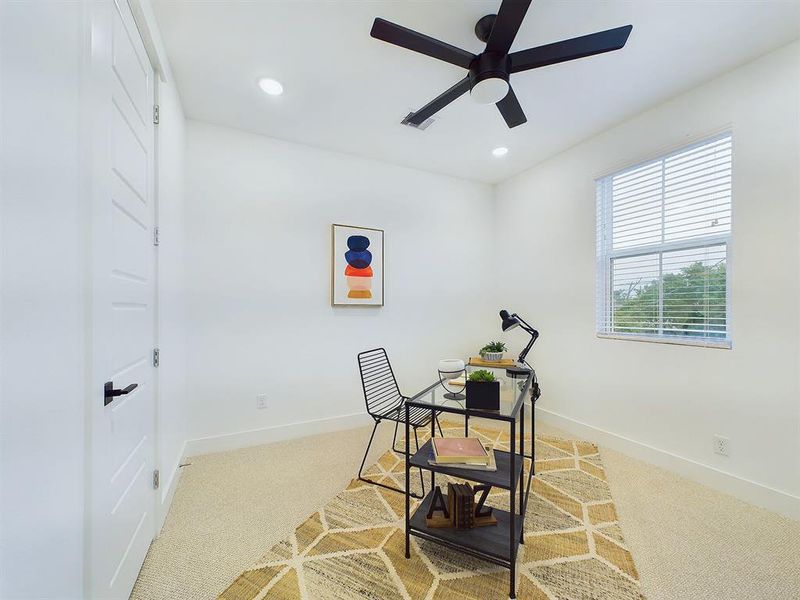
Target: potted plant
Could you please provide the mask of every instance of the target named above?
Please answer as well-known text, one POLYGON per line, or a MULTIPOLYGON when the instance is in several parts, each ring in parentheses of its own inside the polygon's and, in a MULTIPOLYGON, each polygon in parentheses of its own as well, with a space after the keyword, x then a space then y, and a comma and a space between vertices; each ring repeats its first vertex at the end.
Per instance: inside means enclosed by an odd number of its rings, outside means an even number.
POLYGON ((471 372, 466 383, 466 407, 487 410, 499 410, 500 393, 499 382, 491 372, 487 370, 482 369, 471 372))
POLYGON ((506 350, 506 346, 505 343, 498 341, 493 341, 481 348, 479 352, 480 356, 485 360, 491 362, 497 362, 503 359, 503 354, 506 350))

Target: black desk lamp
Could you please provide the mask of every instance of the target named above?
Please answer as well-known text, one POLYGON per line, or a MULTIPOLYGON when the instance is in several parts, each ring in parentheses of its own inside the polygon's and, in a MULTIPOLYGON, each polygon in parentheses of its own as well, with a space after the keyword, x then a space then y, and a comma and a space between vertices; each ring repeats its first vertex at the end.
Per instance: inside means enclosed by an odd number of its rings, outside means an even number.
POLYGON ((503 309, 499 314, 502 320, 502 329, 504 332, 515 328, 520 327, 530 335, 531 339, 520 354, 517 360, 519 367, 506 370, 507 376, 517 379, 526 377, 530 374, 534 375, 530 390, 532 401, 533 403, 540 397, 541 393, 536 376, 535 372, 531 366, 525 360, 528 353, 539 336, 539 332, 516 313, 510 314, 507 310, 503 309))
POLYGON ((499 314, 502 320, 502 329, 504 332, 515 328, 520 327, 532 337, 519 356, 517 360, 520 365, 527 365, 526 356, 539 336, 539 332, 535 329, 516 313, 510 314, 507 310, 503 309, 499 314))

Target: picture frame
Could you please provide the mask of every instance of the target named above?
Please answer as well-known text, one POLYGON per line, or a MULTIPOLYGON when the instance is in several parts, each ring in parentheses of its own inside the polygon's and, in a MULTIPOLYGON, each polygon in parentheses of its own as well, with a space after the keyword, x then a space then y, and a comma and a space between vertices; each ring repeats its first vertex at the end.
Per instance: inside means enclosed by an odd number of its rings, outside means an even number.
POLYGON ((331 306, 355 306, 384 307, 384 230, 376 228, 333 223, 331 227, 331 306))

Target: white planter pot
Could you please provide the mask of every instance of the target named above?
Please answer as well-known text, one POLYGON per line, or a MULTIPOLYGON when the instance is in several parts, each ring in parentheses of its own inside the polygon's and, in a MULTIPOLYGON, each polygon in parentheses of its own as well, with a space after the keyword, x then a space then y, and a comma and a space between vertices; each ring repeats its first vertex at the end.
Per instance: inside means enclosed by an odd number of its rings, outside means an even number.
POLYGON ((485 361, 492 362, 498 362, 502 360, 504 353, 502 352, 487 352, 482 355, 482 357, 485 361))

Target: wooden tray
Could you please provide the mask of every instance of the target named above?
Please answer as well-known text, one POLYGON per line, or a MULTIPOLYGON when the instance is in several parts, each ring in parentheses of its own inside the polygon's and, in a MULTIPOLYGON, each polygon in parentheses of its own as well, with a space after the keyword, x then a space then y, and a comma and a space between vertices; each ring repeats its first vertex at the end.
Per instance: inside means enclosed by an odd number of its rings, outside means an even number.
POLYGON ((516 367, 517 365, 516 361, 512 359, 505 359, 498 361, 487 361, 480 357, 470 357, 468 365, 477 367, 500 368, 509 368, 516 367))

